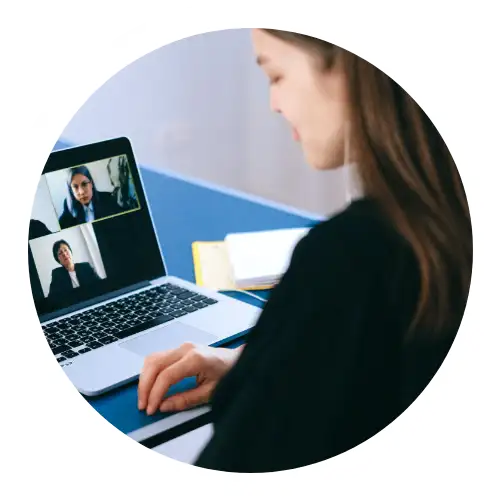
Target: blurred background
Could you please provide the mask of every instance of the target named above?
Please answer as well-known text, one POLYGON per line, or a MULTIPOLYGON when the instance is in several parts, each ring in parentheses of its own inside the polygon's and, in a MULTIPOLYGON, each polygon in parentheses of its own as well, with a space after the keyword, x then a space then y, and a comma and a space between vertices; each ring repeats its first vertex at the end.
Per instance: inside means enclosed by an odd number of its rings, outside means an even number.
POLYGON ((290 129, 283 119, 270 111, 267 80, 256 64, 249 29, 241 29, 208 33, 182 40, 159 49, 132 63, 104 84, 80 109, 61 134, 61 140, 69 144, 78 144, 126 135, 131 141, 139 164, 215 184, 307 212, 324 216, 340 210, 348 200, 347 169, 330 172, 316 172, 306 165, 299 145, 292 140, 290 129))

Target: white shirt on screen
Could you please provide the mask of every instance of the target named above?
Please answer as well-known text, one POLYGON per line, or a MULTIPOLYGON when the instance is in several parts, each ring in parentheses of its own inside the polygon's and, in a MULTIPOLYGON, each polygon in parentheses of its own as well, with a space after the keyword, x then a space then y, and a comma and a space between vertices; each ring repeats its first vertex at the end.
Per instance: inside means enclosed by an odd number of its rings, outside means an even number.
POLYGON ((95 220, 95 216, 94 211, 93 204, 92 202, 88 204, 90 205, 84 206, 84 208, 85 218, 86 222, 91 222, 95 220))
POLYGON ((74 288, 80 287, 79 282, 75 271, 68 271, 70 276, 73 287, 74 288))

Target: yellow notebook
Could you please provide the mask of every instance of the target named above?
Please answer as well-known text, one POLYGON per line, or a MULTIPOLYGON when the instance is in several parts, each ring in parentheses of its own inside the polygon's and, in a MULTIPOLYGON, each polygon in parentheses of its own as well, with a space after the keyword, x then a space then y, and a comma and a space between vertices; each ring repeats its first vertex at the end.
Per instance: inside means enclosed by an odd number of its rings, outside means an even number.
MULTIPOLYGON (((217 291, 224 291, 237 290, 233 277, 231 266, 226 244, 224 241, 208 242, 201 242, 197 241, 192 243, 192 249, 194 265, 195 278, 198 285, 217 291)), ((270 286, 254 286, 250 287, 240 288, 246 290, 263 290, 271 288, 270 286)))

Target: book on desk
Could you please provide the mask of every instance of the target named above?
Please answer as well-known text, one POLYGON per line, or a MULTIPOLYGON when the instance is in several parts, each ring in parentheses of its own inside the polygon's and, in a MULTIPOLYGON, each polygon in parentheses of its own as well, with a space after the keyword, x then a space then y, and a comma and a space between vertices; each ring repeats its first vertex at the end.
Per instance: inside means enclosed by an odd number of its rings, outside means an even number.
POLYGON ((298 242, 306 235, 310 228, 294 228, 265 231, 234 233, 228 234, 223 241, 213 241, 209 242, 197 241, 193 242, 192 248, 195 276, 198 285, 219 291, 242 290, 263 290, 272 288, 277 284, 288 267, 294 249, 298 242))

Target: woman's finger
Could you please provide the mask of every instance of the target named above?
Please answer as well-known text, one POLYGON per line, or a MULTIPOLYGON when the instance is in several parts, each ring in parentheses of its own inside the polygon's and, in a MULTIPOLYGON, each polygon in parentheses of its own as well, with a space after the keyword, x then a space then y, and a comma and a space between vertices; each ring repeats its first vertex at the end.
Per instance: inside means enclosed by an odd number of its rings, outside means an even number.
POLYGON ((211 384, 204 384, 184 392, 169 397, 160 404, 160 411, 164 412, 181 411, 208 402, 214 385, 213 383, 211 384))
POLYGON ((164 353, 158 353, 147 357, 139 378, 138 391, 138 407, 140 411, 146 408, 148 401, 150 392, 159 373, 167 367, 178 360, 185 354, 178 349, 176 350, 168 351, 164 353))
POLYGON ((160 404, 168 390, 172 385, 184 379, 184 378, 196 375, 199 371, 201 367, 197 361, 198 357, 188 354, 173 364, 165 368, 158 374, 150 391, 147 406, 147 413, 150 415, 157 411, 160 404))

